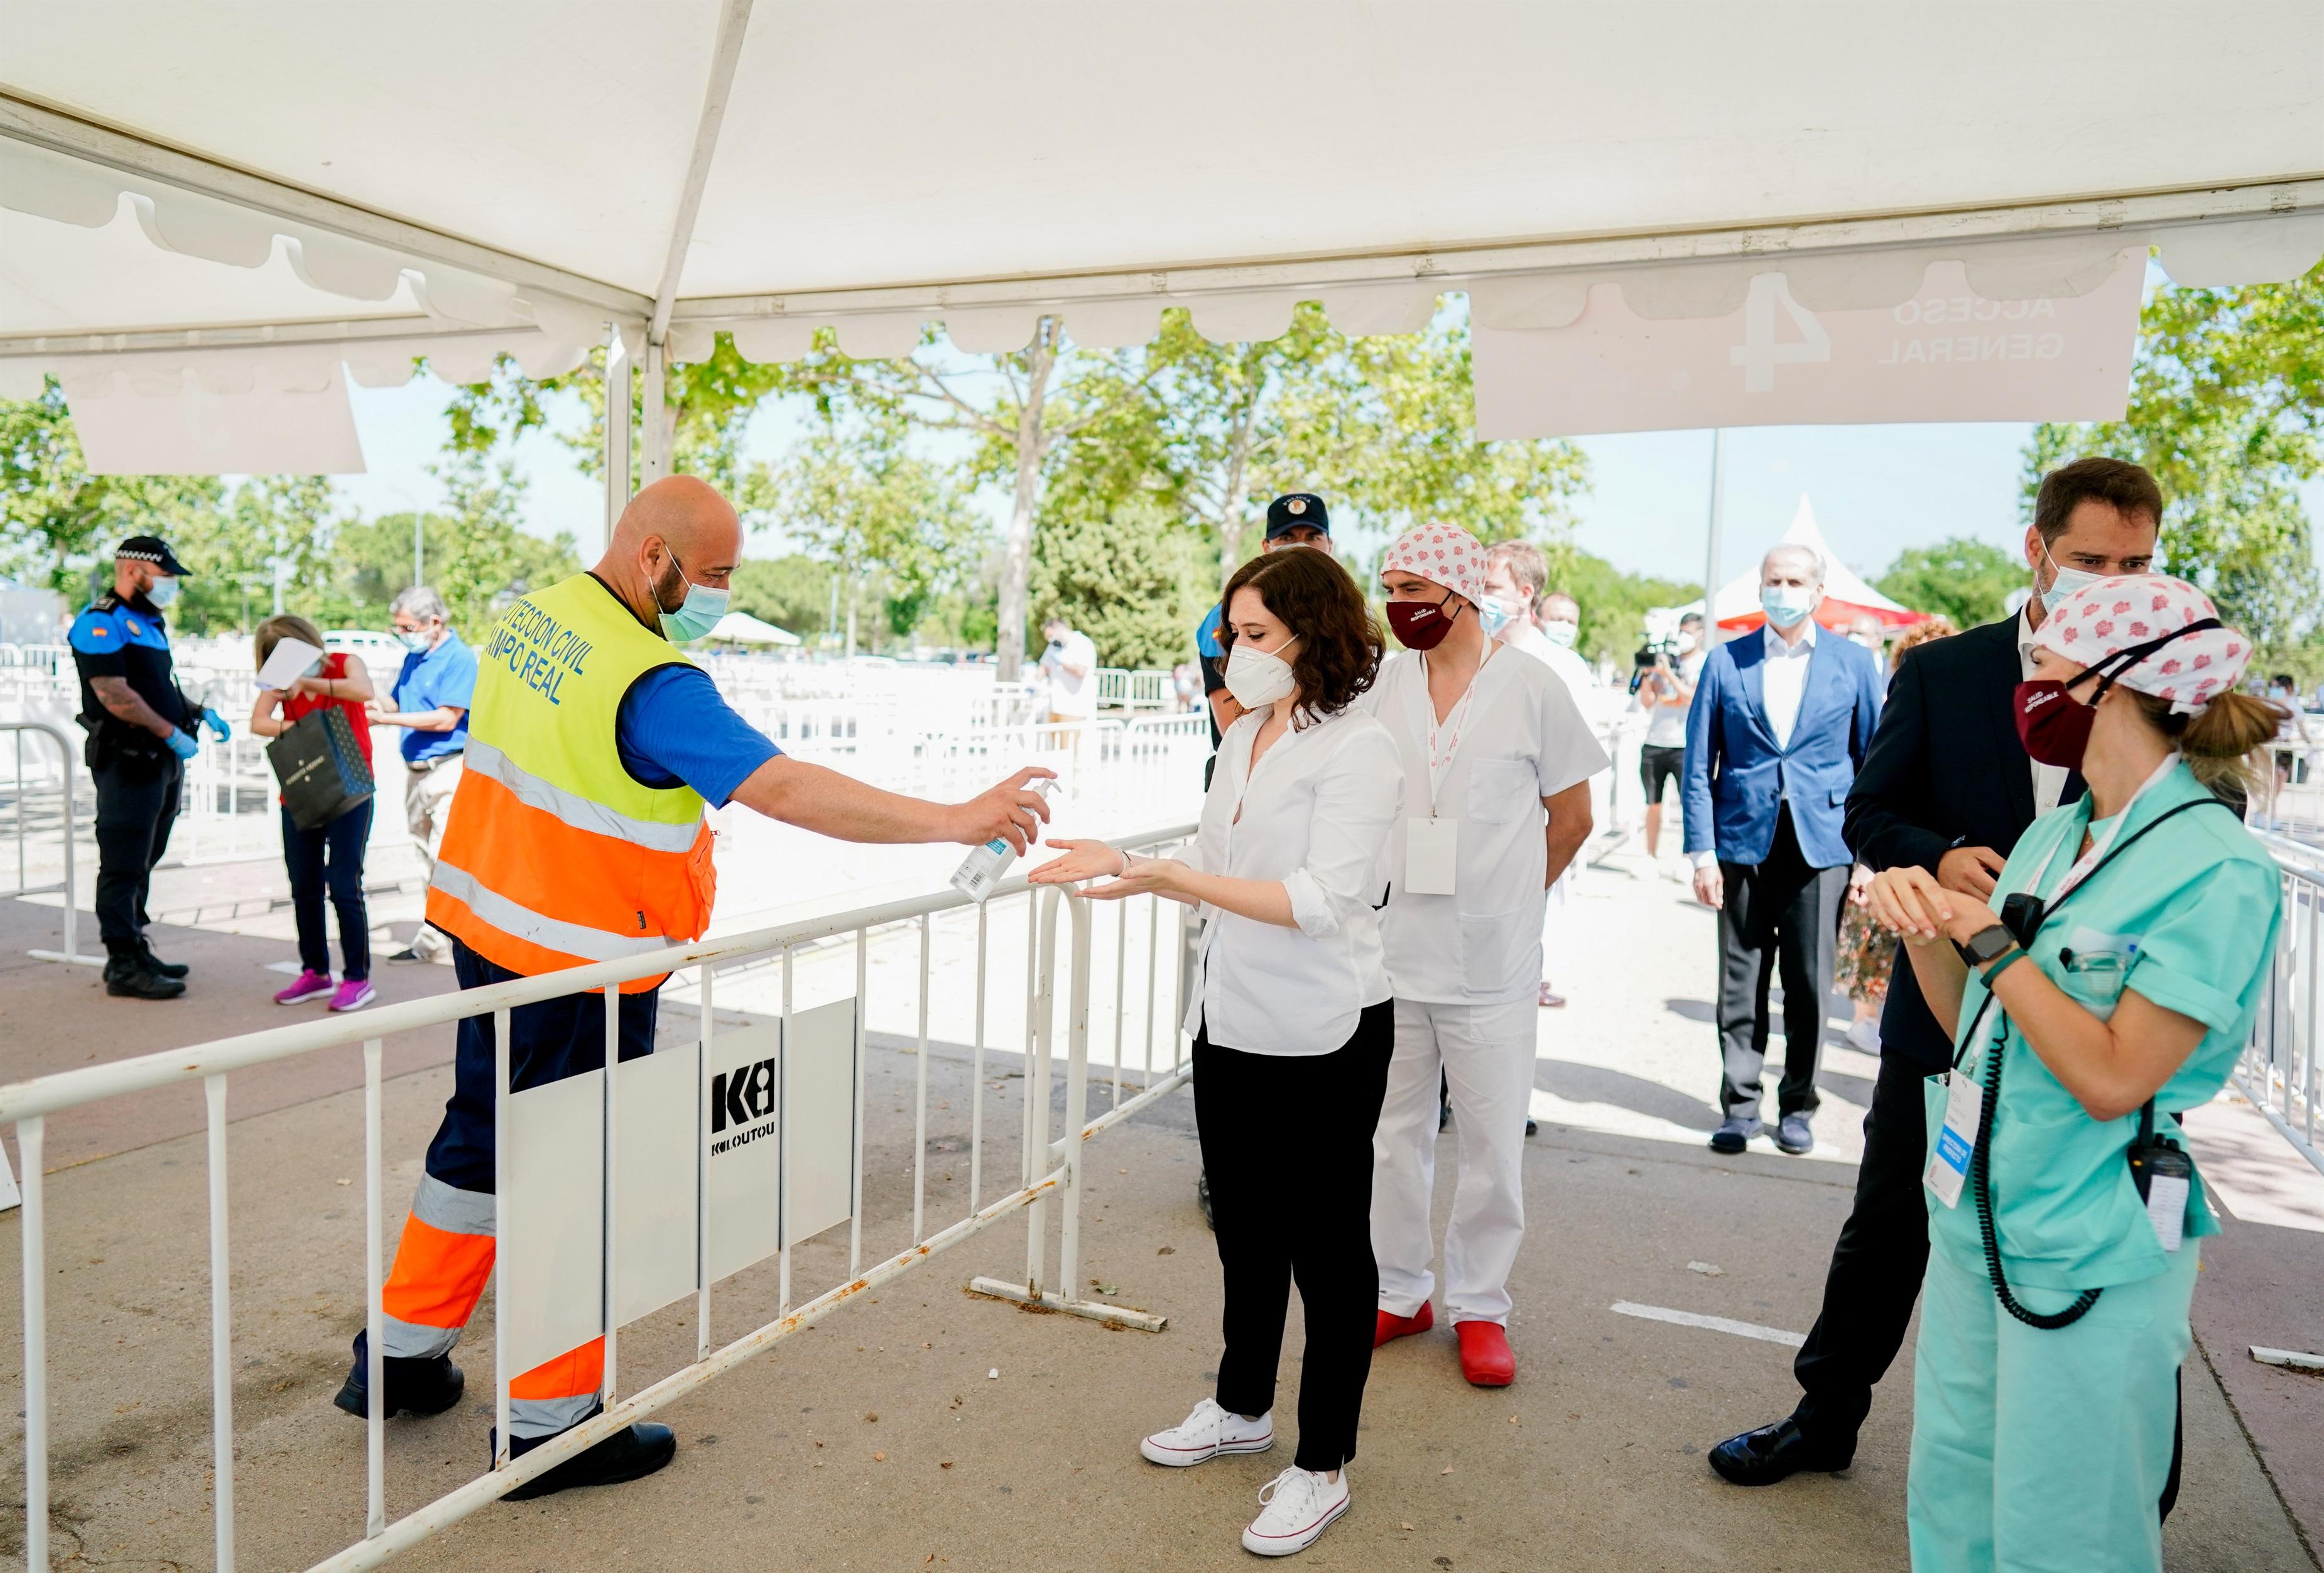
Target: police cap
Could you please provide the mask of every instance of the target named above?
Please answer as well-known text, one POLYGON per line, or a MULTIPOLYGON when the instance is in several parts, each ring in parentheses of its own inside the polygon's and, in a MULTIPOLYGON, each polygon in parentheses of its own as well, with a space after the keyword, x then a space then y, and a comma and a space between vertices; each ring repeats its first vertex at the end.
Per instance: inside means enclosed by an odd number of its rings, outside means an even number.
POLYGON ((1294 493, 1277 497, 1268 507, 1265 538, 1271 541, 1299 528, 1313 528, 1328 536, 1330 532, 1328 514, 1323 499, 1314 494, 1294 493))
POLYGON ((177 560, 166 542, 157 536, 141 535, 128 538, 121 542, 115 554, 116 560, 124 559, 155 563, 164 574, 179 578, 190 577, 190 571, 177 560))

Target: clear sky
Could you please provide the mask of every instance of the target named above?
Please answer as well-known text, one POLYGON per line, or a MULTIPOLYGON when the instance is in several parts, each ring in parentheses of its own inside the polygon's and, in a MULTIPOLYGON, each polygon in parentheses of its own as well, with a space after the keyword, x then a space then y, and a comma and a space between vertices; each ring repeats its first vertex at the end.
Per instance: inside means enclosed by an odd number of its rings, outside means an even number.
MULTIPOLYGON (((1805 495, 1835 555, 1868 578, 1877 577, 1903 548, 1967 534, 2012 548, 2024 532, 2018 500, 2022 454, 2030 429, 2019 423, 1744 428, 1728 432, 1723 566, 1727 576, 1741 572, 1783 533, 1805 495)), ((1591 458, 1593 490, 1578 503, 1577 544, 1626 569, 1692 581, 1702 574, 1710 470, 1710 433, 1686 430, 1581 439, 1591 458)), ((365 515, 437 505, 443 491, 427 467, 440 460, 449 389, 422 375, 398 390, 351 390, 369 474, 340 478, 341 494, 365 515)), ((530 478, 527 524, 541 534, 567 529, 586 546, 598 538, 602 490, 577 470, 569 450, 548 434, 534 432, 516 445, 518 466, 530 478)), ((754 457, 773 458, 789 425, 770 410, 755 423, 745 446, 754 457)), ((2306 488, 2310 519, 2324 519, 2324 479, 2306 488)), ((559 413, 567 428, 578 427, 579 407, 569 402, 559 413)))

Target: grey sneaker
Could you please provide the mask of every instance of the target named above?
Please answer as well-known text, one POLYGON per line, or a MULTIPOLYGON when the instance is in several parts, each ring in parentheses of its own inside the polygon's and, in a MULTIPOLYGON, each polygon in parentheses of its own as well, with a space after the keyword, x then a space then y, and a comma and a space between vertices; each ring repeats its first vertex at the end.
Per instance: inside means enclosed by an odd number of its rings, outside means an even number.
POLYGON ((1755 1117, 1729 1115, 1711 1136, 1709 1145, 1715 1152, 1726 1154, 1738 1154, 1745 1151, 1749 1141, 1764 1133, 1764 1122, 1755 1117))
POLYGON ((1808 1115, 1804 1112, 1795 1112, 1781 1116, 1775 1138, 1775 1144, 1782 1152, 1792 1155, 1804 1155, 1812 1150, 1815 1144, 1808 1115))

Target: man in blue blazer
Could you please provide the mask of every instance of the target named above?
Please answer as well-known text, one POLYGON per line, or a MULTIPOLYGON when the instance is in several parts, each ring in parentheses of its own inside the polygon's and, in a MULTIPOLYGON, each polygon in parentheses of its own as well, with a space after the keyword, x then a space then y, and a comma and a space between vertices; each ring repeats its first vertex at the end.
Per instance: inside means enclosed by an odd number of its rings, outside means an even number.
POLYGON ((1760 569, 1765 628, 1717 647, 1704 663, 1689 714, 1682 793, 1685 848, 1693 862, 1695 895, 1720 913, 1720 972, 1716 1016, 1722 1053, 1722 1123, 1709 1143, 1717 1152, 1737 1153, 1763 1131, 1761 1079, 1770 1026, 1770 983, 1781 971, 1787 1055, 1778 1093, 1777 1147, 1794 1155, 1809 1152, 1826 996, 1832 979, 1838 917, 1853 858, 1841 837, 1844 805, 1874 731, 1881 690, 1875 660, 1856 643, 1818 630, 1812 614, 1823 597, 1824 563, 1813 549, 1786 542, 1768 551, 1760 569))

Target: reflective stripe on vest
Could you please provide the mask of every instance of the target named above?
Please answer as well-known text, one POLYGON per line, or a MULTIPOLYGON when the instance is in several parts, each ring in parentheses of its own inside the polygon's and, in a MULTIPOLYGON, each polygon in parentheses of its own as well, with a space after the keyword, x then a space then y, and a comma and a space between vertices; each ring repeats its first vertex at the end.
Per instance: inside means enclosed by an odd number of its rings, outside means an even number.
MULTIPOLYGON (((696 939, 706 929, 715 893, 711 834, 699 796, 687 788, 655 789, 636 781, 621 761, 616 737, 620 705, 640 677, 687 659, 586 573, 519 600, 482 644, 465 769, 451 808, 428 894, 427 919, 495 965, 526 976, 592 962, 619 960, 696 939)), ((653 987, 659 978, 623 984, 625 993, 653 987)))

